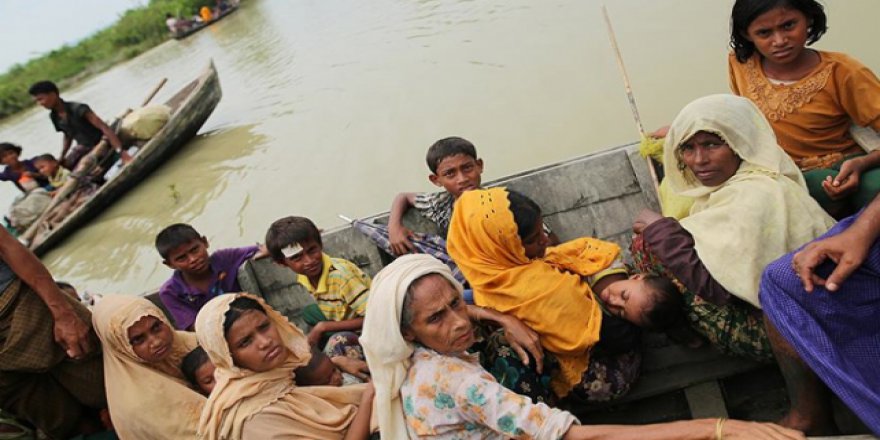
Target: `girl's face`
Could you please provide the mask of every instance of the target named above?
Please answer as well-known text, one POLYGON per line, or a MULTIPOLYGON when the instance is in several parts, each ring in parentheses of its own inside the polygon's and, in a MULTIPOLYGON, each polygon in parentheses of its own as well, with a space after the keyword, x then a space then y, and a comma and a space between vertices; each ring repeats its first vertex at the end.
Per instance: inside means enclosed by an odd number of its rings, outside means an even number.
POLYGON ((540 215, 531 233, 522 239, 522 244, 525 250, 526 257, 531 260, 544 257, 547 247, 549 243, 549 239, 543 227, 543 219, 540 215))
POLYGON ((712 133, 700 131, 679 146, 679 153, 682 161, 691 170, 703 186, 718 186, 725 182, 736 173, 742 161, 722 138, 712 133))
POLYGON ((787 64, 798 59, 804 50, 808 35, 809 21, 805 14, 797 9, 781 6, 759 15, 755 20, 750 23, 746 30, 746 38, 753 43, 762 56, 768 61, 774 64, 787 64))
POLYGON ((409 305, 412 315, 412 321, 409 326, 402 330, 402 335, 407 341, 419 343, 440 353, 459 353, 468 349, 475 341, 474 328, 467 311, 467 307, 460 293, 450 283, 446 278, 438 274, 430 274, 419 280, 412 286, 411 301, 409 305))
POLYGON ((289 351, 285 345, 277 329, 271 322, 266 314, 256 310, 247 310, 234 322, 227 333, 226 338, 235 366, 258 372, 269 371, 282 365, 288 357, 289 351))
POLYGON ((164 360, 170 355, 173 341, 173 332, 171 328, 159 319, 153 316, 145 316, 128 328, 127 333, 130 344, 134 352, 139 358, 148 363, 156 363, 164 360))

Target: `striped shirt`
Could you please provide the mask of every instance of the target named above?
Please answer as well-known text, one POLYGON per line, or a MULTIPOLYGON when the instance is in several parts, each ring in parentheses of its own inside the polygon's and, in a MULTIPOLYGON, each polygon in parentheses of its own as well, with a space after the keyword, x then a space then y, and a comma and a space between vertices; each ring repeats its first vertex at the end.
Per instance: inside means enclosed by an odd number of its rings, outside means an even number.
POLYGON ((317 286, 313 286, 306 276, 298 274, 297 281, 304 286, 314 297, 321 311, 329 321, 340 321, 359 318, 365 315, 371 280, 353 263, 347 260, 339 258, 333 258, 323 253, 323 271, 317 286))

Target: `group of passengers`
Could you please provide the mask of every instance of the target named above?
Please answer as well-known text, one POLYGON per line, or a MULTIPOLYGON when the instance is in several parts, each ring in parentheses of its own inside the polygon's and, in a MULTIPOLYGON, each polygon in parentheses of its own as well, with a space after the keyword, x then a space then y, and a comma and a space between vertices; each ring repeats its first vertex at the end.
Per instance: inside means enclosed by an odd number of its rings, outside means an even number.
POLYGON ((867 68, 845 55, 805 48, 824 34, 827 18, 815 0, 737 0, 733 8, 730 63, 733 94, 699 98, 683 108, 666 132, 662 155, 665 195, 687 208, 670 217, 646 209, 633 221, 632 265, 626 266, 619 245, 586 236, 560 243, 537 201, 511 189, 481 187, 482 161, 470 141, 455 137, 438 140, 426 153, 431 182, 445 190, 430 194, 401 193, 393 201, 386 240, 376 240, 397 258, 371 279, 352 262, 325 254, 320 229, 306 217, 287 216, 270 224, 264 245, 208 251, 209 241, 188 224, 170 225, 156 236, 156 250, 174 274, 160 289, 160 305, 135 296, 108 295, 95 305, 90 319, 102 347, 103 362, 95 353, 86 310, 61 293, 43 266, 8 234, 0 232, 0 370, 0 404, 3 410, 24 419, 54 438, 110 427, 122 439, 391 438, 496 438, 795 439, 837 432, 830 405, 833 393, 875 434, 880 434, 880 328, 875 317, 880 303, 880 177, 874 175, 880 153, 855 143, 848 131, 852 123, 880 131, 880 82, 867 68), (779 424, 707 419, 640 426, 582 425, 566 408, 620 398, 637 382, 641 367, 641 331, 662 331, 688 342, 705 341, 727 354, 780 365, 792 407, 779 424), (290 271, 309 298, 298 325, 257 296, 242 292, 237 274, 248 261, 266 257, 290 271), (417 243, 427 237, 403 227, 403 214, 412 207, 439 227, 445 248, 426 250, 417 243))

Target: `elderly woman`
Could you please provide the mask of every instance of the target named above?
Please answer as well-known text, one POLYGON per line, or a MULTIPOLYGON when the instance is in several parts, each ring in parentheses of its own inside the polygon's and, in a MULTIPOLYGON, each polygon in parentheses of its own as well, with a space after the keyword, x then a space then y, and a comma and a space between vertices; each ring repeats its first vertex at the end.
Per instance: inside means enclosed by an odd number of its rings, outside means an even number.
POLYGON ((205 406, 199 425, 199 436, 209 440, 232 439, 366 439, 369 435, 372 395, 367 385, 301 387, 296 385, 294 370, 309 363, 311 353, 306 336, 285 318, 259 298, 246 294, 227 294, 212 299, 199 312, 195 325, 200 345, 204 348, 215 367, 215 385, 205 406))
POLYGON ((713 95, 698 99, 687 105, 674 120, 665 141, 664 156, 670 188, 675 194, 695 199, 688 215, 679 221, 646 210, 635 220, 634 229, 638 235, 633 243, 633 255, 640 270, 663 275, 675 281, 682 290, 693 327, 724 352, 763 361, 772 360, 772 353, 759 311, 758 287, 762 271, 767 264, 824 233, 835 223, 808 194, 802 175, 793 162, 777 144, 771 127, 758 108, 748 99, 731 95, 713 95))
POLYGON ((94 307, 93 324, 103 346, 104 371, 108 404, 114 427, 121 439, 195 439, 199 416, 205 401, 204 397, 189 388, 180 367, 183 357, 196 346, 195 335, 188 332, 174 331, 163 312, 147 299, 124 295, 108 295, 94 307))
POLYGON ((424 438, 447 439, 588 439, 601 438, 606 440, 640 438, 645 439, 804 439, 799 433, 770 424, 715 420, 695 420, 637 427, 621 426, 579 426, 576 418, 569 413, 530 400, 503 387, 466 351, 474 341, 474 327, 461 294, 462 288, 444 264, 429 255, 415 254, 400 257, 376 275, 370 297, 361 340, 370 366, 376 393, 374 404, 381 436, 398 440, 424 438))

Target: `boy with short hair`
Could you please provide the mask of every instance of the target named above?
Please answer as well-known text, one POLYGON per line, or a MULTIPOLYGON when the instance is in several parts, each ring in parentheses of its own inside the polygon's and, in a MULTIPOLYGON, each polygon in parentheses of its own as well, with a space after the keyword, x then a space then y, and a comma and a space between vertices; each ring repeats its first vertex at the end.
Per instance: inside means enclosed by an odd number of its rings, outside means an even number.
POLYGON ((290 216, 274 221, 266 234, 266 248, 274 261, 289 268, 298 274, 298 280, 314 297, 323 316, 307 322, 314 326, 308 335, 309 343, 314 347, 320 343, 324 334, 348 331, 359 331, 362 327, 371 281, 355 264, 344 259, 331 257, 324 253, 320 232, 312 221, 303 217, 290 216))
POLYGON ((192 330, 196 316, 201 307, 211 299, 221 294, 241 291, 237 276, 239 268, 249 259, 262 257, 263 253, 257 245, 237 248, 221 249, 209 255, 208 250, 208 240, 188 224, 179 223, 166 227, 156 236, 155 245, 165 265, 174 270, 172 277, 161 286, 159 294, 160 299, 172 316, 176 328, 180 330, 192 330))
POLYGON ((48 179, 50 185, 55 189, 59 189, 69 179, 70 171, 62 167, 56 158, 50 154, 44 154, 33 158, 34 165, 40 173, 40 174, 48 179))
MULTIPOLYGON (((406 192, 398 194, 393 201, 388 222, 389 238, 392 250, 397 256, 416 251, 409 239, 413 233, 401 223, 404 215, 410 208, 416 208, 421 215, 437 225, 444 233, 448 230, 454 203, 462 193, 469 190, 481 188, 481 177, 483 170, 483 161, 478 156, 474 145, 469 141, 460 137, 448 137, 436 141, 429 149, 426 156, 426 161, 431 173, 428 178, 435 186, 442 187, 444 191, 432 193, 418 193, 406 192)), ((544 224, 552 245, 559 243, 559 238, 544 224)))
POLYGON ((62 150, 59 158, 65 167, 72 170, 82 158, 88 153, 105 137, 113 148, 120 154, 123 163, 128 163, 132 157, 124 151, 120 140, 115 133, 87 104, 70 101, 65 101, 60 97, 58 88, 52 81, 39 81, 31 86, 28 92, 38 104, 50 111, 50 118, 56 131, 64 133, 62 150), (75 140, 77 145, 71 146, 75 140))

